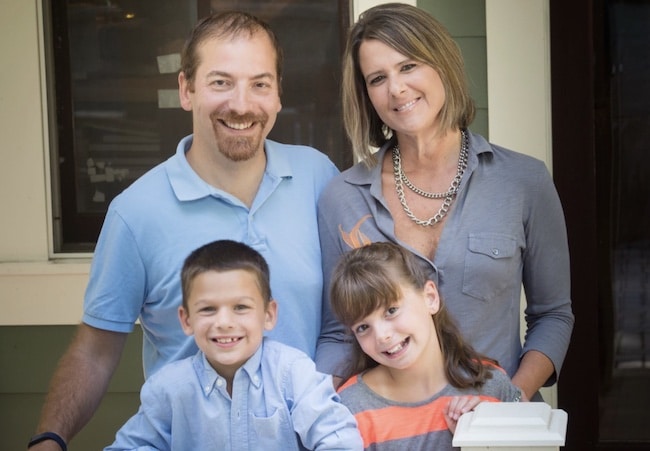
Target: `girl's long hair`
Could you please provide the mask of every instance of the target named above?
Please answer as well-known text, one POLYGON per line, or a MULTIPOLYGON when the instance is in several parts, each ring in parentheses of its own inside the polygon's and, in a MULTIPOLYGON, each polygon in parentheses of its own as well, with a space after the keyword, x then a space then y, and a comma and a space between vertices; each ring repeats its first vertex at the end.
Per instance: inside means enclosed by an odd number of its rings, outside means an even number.
MULTIPOLYGON (((396 244, 385 242, 377 242, 348 252, 342 256, 332 275, 330 289, 331 308, 338 319, 351 331, 352 326, 376 310, 388 308, 402 297, 400 285, 409 285, 416 289, 421 290, 429 279, 424 269, 409 251, 396 244)), ((458 388, 481 387, 485 381, 491 377, 490 366, 496 366, 497 362, 479 353, 468 343, 464 340, 456 323, 450 316, 441 299, 439 311, 432 316, 444 360, 445 372, 450 384, 458 388)), ((357 340, 353 338, 354 348, 353 358, 343 370, 343 381, 378 365, 373 359, 363 352, 357 340)))

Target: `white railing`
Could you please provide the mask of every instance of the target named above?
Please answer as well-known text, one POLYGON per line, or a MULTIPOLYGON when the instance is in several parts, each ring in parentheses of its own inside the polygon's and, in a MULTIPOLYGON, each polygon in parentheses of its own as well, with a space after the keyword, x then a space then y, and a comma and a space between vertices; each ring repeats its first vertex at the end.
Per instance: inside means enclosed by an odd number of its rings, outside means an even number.
POLYGON ((564 446, 568 416, 564 410, 554 409, 544 402, 500 403, 485 402, 478 405, 474 411, 465 414, 459 419, 453 440, 453 446, 460 447, 462 451, 518 451, 522 450, 547 451, 559 450, 559 446, 564 446))

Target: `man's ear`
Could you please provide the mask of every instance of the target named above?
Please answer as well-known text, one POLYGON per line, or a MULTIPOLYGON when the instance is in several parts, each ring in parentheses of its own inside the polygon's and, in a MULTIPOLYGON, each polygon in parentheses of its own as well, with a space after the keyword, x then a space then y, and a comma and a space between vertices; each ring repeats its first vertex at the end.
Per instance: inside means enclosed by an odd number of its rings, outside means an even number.
POLYGON ((436 286, 434 282, 429 279, 425 284, 423 290, 426 298, 426 302, 431 314, 435 314, 439 311, 440 307, 440 299, 438 291, 436 286))
POLYGON ((192 111, 192 104, 190 94, 192 92, 193 88, 190 81, 185 77, 185 73, 182 71, 180 71, 178 76, 179 94, 179 98, 181 106, 185 111, 192 111))

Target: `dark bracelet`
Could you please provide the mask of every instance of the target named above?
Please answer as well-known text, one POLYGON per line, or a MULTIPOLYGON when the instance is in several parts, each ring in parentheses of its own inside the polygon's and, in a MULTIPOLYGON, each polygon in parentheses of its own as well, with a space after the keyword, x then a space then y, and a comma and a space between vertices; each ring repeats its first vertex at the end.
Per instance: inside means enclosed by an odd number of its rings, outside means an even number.
POLYGON ((52 440, 56 442, 60 447, 63 451, 67 451, 67 445, 61 436, 53 432, 44 432, 31 437, 27 447, 29 448, 37 444, 46 440, 52 440))

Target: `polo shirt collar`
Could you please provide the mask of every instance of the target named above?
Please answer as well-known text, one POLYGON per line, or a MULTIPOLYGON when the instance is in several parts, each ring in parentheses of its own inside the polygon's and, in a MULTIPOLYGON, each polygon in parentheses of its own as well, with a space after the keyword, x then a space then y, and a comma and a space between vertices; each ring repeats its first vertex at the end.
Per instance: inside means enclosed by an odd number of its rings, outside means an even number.
MULTIPOLYGON (((199 177, 189 164, 186 158, 186 152, 190 149, 192 142, 192 135, 188 135, 179 142, 175 154, 165 162, 165 167, 171 187, 179 201, 190 201, 200 199, 217 193, 229 195, 213 187, 199 177)), ((264 143, 264 147, 267 159, 265 173, 273 179, 289 178, 293 176, 293 173, 288 154, 280 151, 280 144, 274 141, 266 139, 264 143)))

